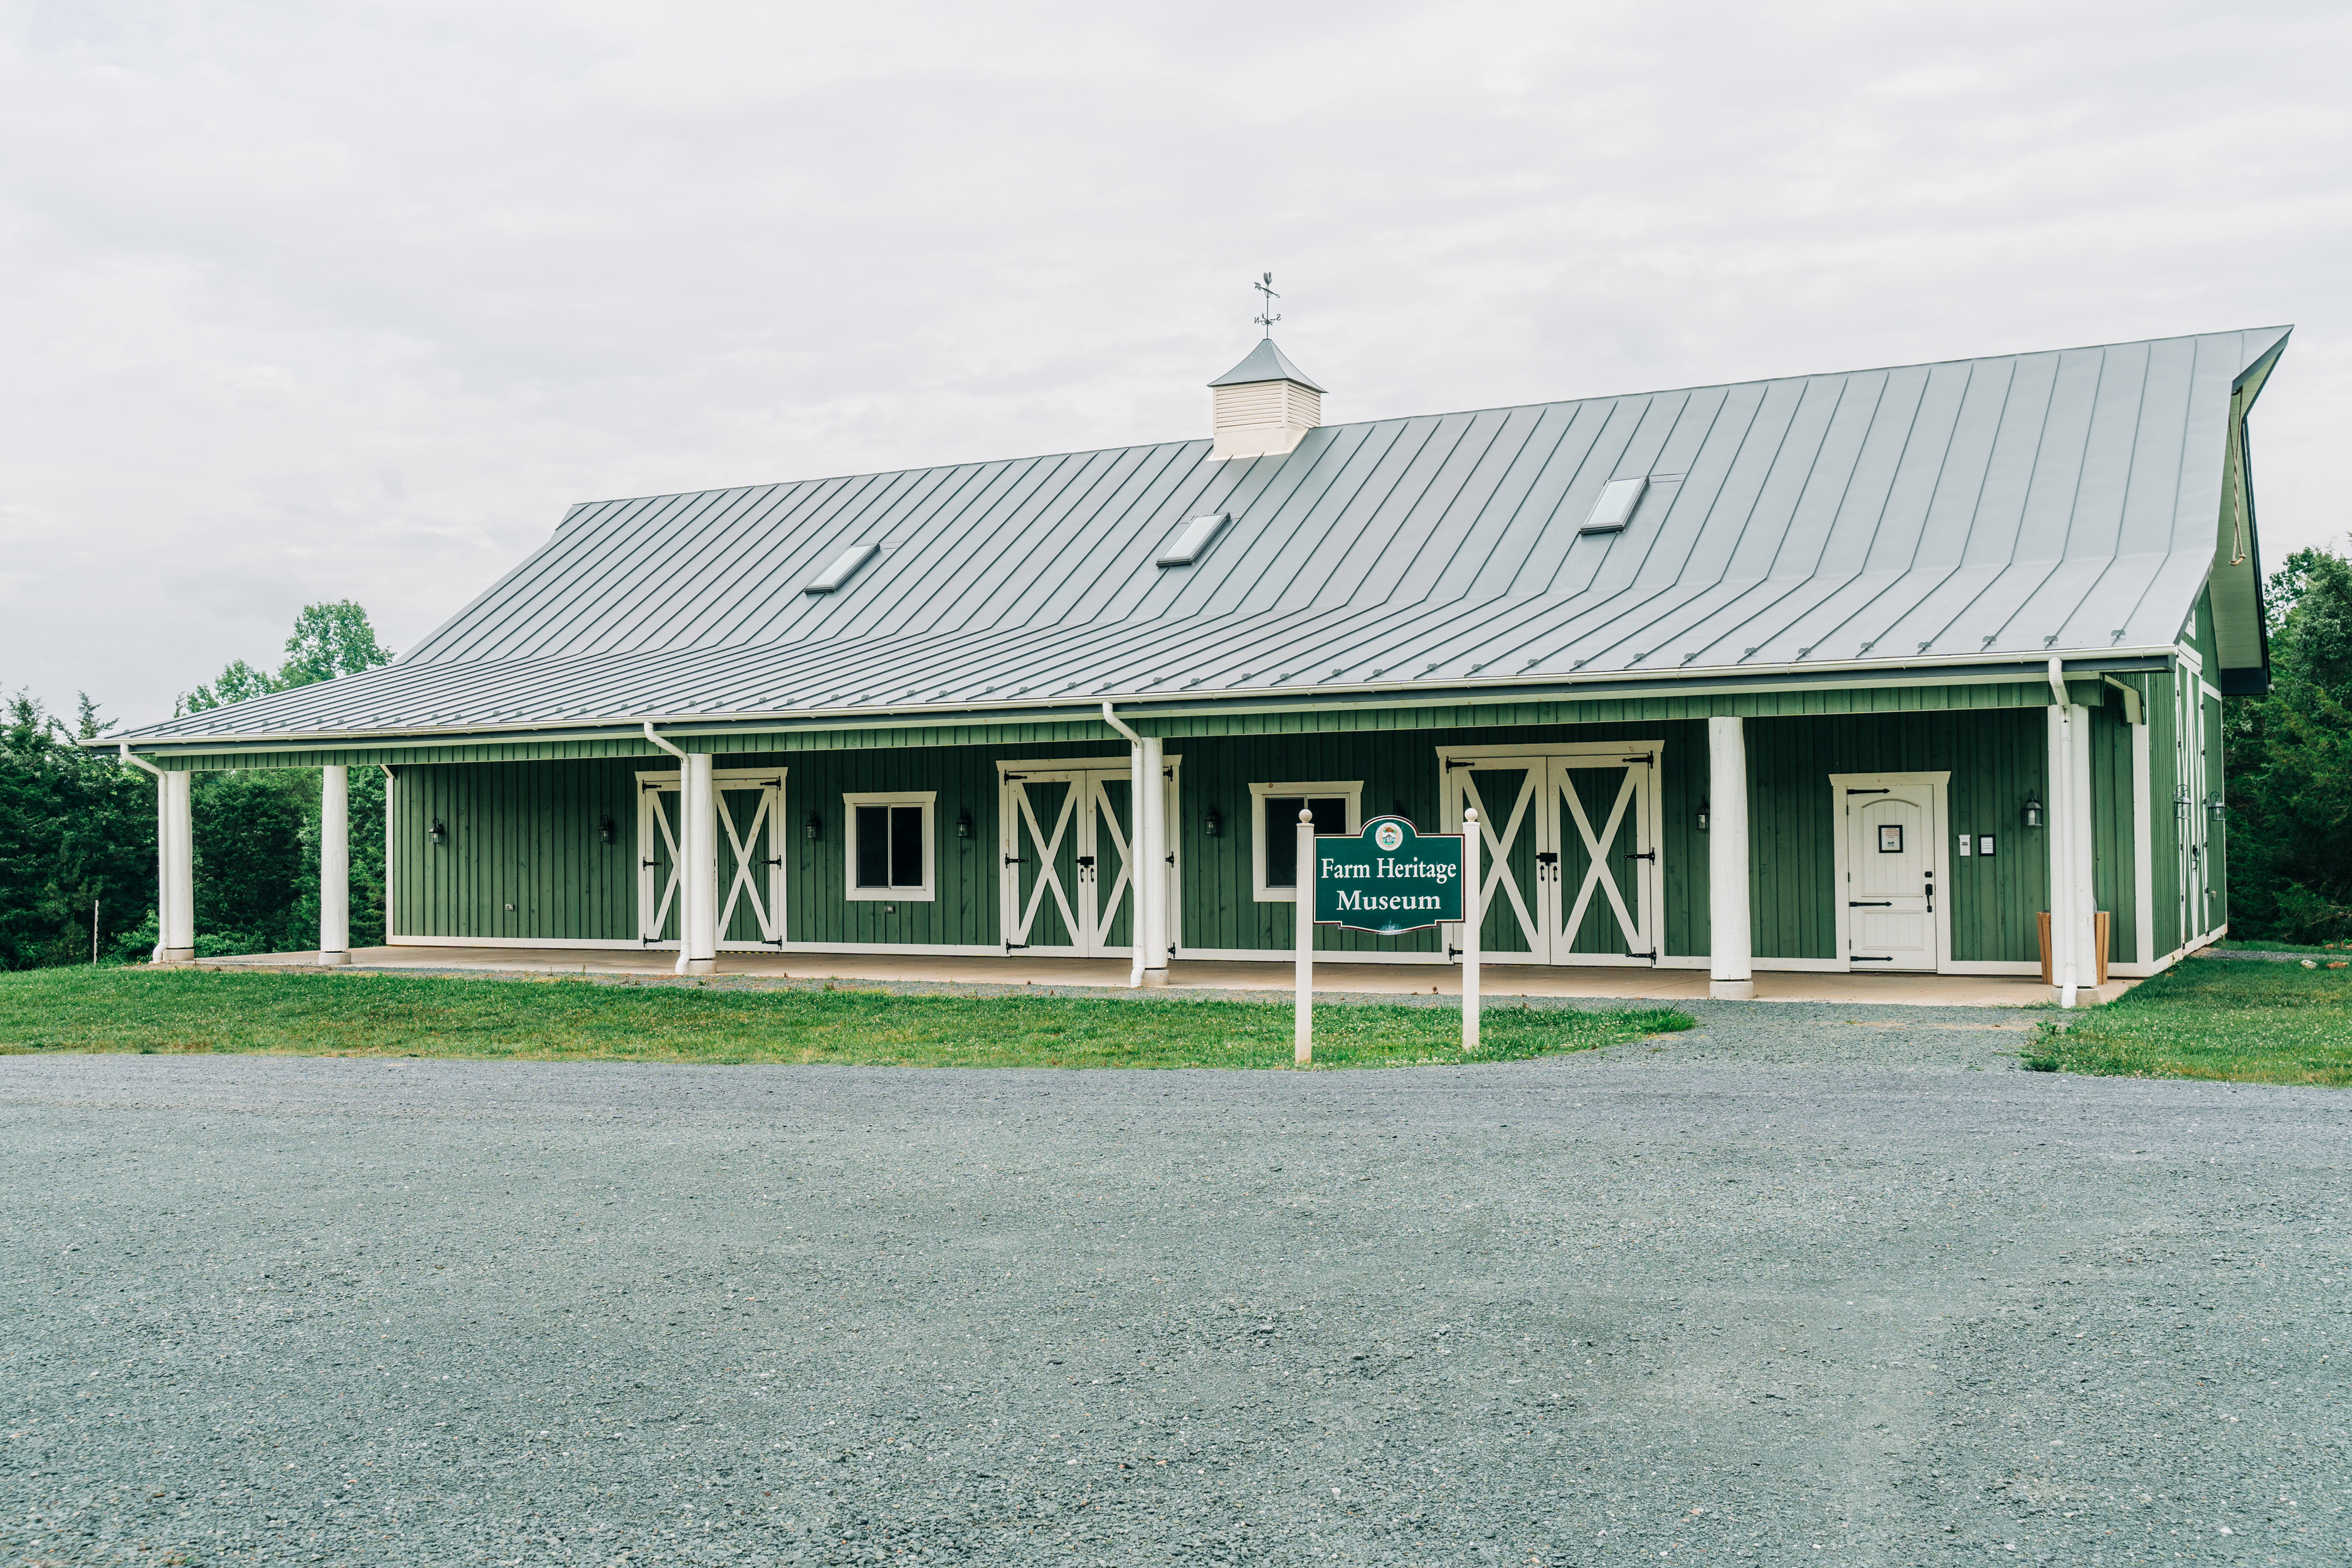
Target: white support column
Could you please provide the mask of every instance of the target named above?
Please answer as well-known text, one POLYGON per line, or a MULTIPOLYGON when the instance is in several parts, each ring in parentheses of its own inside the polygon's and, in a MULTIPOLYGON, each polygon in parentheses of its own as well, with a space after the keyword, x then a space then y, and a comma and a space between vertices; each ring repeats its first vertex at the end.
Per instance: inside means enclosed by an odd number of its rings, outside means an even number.
POLYGON ((1738 717, 1710 717, 1707 722, 1709 749, 1710 995, 1717 999, 1750 999, 1754 997, 1748 792, 1743 720, 1738 717))
POLYGON ((2153 903, 2152 740, 2144 707, 2135 702, 2131 729, 2133 781, 2134 874, 2136 927, 2133 947, 2137 963, 2152 966, 2156 959, 2153 903))
POLYGON ((2076 956, 2078 988, 2095 991, 2098 982, 2098 950, 2096 942, 2095 837, 2091 767, 2091 710, 2075 704, 2068 711, 2069 807, 2072 815, 2068 833, 2071 879, 2070 902, 2074 925, 2073 950, 2076 956))
POLYGON ((718 872, 716 850, 716 806, 713 785, 713 763, 710 753, 687 753, 681 763, 681 943, 676 972, 682 974, 708 974, 717 972, 718 872))
POLYGON ((327 765, 321 769, 320 856, 320 921, 319 963, 329 967, 349 963, 349 776, 346 765, 327 765))
POLYGON ((1132 900, 1129 921, 1131 959, 1129 987, 1137 988, 1144 984, 1149 946, 1144 922, 1141 874, 1144 803, 1147 792, 1146 752, 1140 737, 1130 740, 1130 805, 1128 828, 1130 861, 1130 896, 1132 900))
POLYGON ((164 773, 159 782, 159 913, 160 942, 155 958, 162 963, 183 963, 194 960, 193 844, 190 773, 176 770, 164 773))
POLYGON ((2074 940, 2075 917, 2073 833, 2074 819, 2071 805, 2073 780, 2071 723, 2072 707, 2054 704, 2048 710, 2046 776, 2048 784, 2047 841, 2053 994, 2063 1007, 2074 1006, 2078 982, 2077 945, 2074 940))
POLYGON ((1131 924, 1144 951, 1142 984, 1163 985, 1168 982, 1168 897, 1166 796, 1163 741, 1147 736, 1140 745, 1143 784, 1135 811, 1140 845, 1136 880, 1136 917, 1131 924))

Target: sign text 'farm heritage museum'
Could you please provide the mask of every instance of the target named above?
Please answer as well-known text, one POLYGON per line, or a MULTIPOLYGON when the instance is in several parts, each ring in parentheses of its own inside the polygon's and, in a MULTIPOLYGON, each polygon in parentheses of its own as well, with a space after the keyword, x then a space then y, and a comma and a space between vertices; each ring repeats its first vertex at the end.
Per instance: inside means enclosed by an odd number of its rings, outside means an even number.
POLYGON ((1358 835, 1316 837, 1314 921, 1389 935, 1463 921, 1462 836, 1423 837, 1402 818, 1383 817, 1368 822, 1358 835))
POLYGON ((394 947, 663 950, 683 973, 798 952, 1118 958, 1146 984, 1186 960, 1285 960, 1298 948, 1357 963, 1704 969, 1717 996, 1748 996, 1759 971, 2040 975, 2069 1001, 2105 970, 2145 975, 2228 929, 2228 852, 2220 799, 2224 698, 2267 689, 2269 659, 2247 419, 2290 335, 2270 328, 1353 423, 1325 424, 1322 389, 1268 338, 1211 386, 1211 429, 1198 439, 574 505, 541 547, 392 666, 155 723, 121 739, 124 757, 158 775, 163 961, 194 953, 190 775, 212 769, 323 768, 320 961, 347 960, 343 806, 351 767, 388 776, 387 919, 394 947))

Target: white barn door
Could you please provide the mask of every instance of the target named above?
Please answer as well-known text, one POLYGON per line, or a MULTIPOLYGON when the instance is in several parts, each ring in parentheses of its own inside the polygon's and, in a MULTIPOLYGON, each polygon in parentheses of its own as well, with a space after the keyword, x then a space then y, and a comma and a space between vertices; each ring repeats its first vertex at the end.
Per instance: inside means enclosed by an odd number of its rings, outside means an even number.
MULTIPOLYGON (((783 770, 713 770, 719 897, 719 946, 725 951, 780 949, 784 939, 783 770)), ((641 947, 675 947, 679 941, 682 887, 679 862, 683 839, 681 780, 677 773, 638 773, 638 919, 641 947)))

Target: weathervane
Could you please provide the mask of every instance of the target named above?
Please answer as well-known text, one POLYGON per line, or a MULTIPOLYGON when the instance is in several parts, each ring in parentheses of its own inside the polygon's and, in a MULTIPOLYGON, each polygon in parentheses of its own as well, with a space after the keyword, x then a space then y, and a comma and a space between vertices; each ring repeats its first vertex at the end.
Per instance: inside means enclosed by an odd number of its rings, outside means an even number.
POLYGON ((1264 273, 1262 280, 1251 286, 1265 296, 1264 312, 1253 320, 1265 328, 1265 336, 1270 340, 1272 324, 1283 318, 1273 310, 1273 302, 1282 297, 1271 288, 1273 275, 1270 271, 1264 273))

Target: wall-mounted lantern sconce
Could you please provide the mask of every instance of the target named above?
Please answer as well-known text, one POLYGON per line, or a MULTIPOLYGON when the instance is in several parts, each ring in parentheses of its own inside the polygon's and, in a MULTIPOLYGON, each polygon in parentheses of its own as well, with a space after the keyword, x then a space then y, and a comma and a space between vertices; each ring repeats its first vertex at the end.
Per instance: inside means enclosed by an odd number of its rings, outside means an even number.
POLYGON ((1202 830, 1204 837, 1214 838, 1221 837, 1223 824, 1220 813, 1212 806, 1204 812, 1202 821, 1202 830))
POLYGON ((804 838, 812 842, 822 840, 822 819, 818 815, 811 814, 804 821, 804 838))
POLYGON ((1703 795, 1696 816, 1696 830, 1703 835, 1710 832, 1710 800, 1703 795))
POLYGON ((444 824, 439 819, 434 819, 427 831, 428 841, 435 846, 442 845, 446 840, 447 831, 444 824))
POLYGON ((2036 795, 2030 794, 2023 806, 2023 821, 2027 829, 2040 829, 2042 825, 2042 805, 2036 795))
POLYGON ((605 816, 600 822, 599 831, 601 841, 608 845, 617 842, 617 827, 611 816, 605 816))
POLYGON ((2207 803, 2209 814, 2212 820, 2220 822, 2224 820, 2227 808, 2226 797, 2218 793, 2210 796, 2207 803))
POLYGON ((2185 825, 2189 819, 2192 807, 2192 800, 2185 787, 2178 792, 2174 802, 2177 822, 2185 825))
POLYGON ((970 839, 973 835, 973 822, 969 808, 960 811, 956 825, 956 836, 961 839, 970 839))

